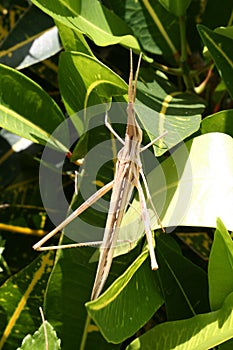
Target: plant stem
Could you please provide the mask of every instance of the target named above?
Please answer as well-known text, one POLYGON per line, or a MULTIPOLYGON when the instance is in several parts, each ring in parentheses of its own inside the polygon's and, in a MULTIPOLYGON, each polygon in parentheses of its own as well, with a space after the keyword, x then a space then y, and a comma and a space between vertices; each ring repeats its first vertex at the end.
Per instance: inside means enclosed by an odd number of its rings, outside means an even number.
POLYGON ((181 49, 180 66, 183 72, 183 77, 186 88, 186 90, 190 91, 194 91, 193 82, 191 78, 188 64, 187 59, 187 46, 186 29, 186 25, 185 16, 179 16, 180 37, 181 41, 181 49))
POLYGON ((80 350, 84 350, 85 348, 88 332, 89 324, 90 326, 91 317, 87 314, 86 320, 85 324, 82 338, 80 346, 80 350))

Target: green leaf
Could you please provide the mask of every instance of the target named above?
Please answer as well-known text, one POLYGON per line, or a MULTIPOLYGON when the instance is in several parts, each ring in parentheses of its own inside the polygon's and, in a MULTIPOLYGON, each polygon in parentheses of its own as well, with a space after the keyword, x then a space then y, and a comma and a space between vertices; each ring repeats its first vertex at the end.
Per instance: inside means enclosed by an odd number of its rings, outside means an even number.
POLYGON ((158 258, 158 262, 160 267, 158 271, 159 278, 165 301, 166 308, 166 312, 168 320, 175 320, 193 316, 198 313, 209 311, 207 275, 202 269, 195 265, 172 246, 172 238, 161 233, 156 240, 156 250, 158 258), (201 289, 197 287, 201 285, 201 289))
POLYGON ((211 132, 220 132, 225 133, 233 137, 233 125, 232 121, 233 117, 233 109, 229 110, 224 110, 214 114, 210 115, 202 120, 201 125, 201 133, 203 134, 211 132))
POLYGON ((154 151, 156 156, 159 156, 163 154, 169 149, 176 145, 181 141, 191 135, 199 129, 201 120, 201 113, 205 107, 203 100, 195 95, 188 93, 179 92, 168 82, 164 79, 152 74, 154 80, 147 81, 150 70, 146 71, 142 71, 142 79, 146 81, 145 84, 138 82, 137 100, 138 104, 135 105, 135 110, 144 130, 148 133, 149 139, 151 142, 157 136, 162 134, 166 130, 168 133, 160 143, 161 147, 155 146, 154 151))
POLYGON ((80 31, 76 30, 73 29, 57 21, 56 22, 57 26, 59 30, 59 34, 62 41, 63 46, 66 51, 74 51, 81 52, 83 53, 94 57, 94 56, 84 36, 80 31))
POLYGON ((184 16, 188 7, 190 6, 191 0, 159 0, 159 1, 168 11, 176 16, 184 16))
POLYGON ((11 345, 14 349, 18 347, 23 337, 32 332, 41 324, 41 319, 39 309, 43 302, 43 296, 47 283, 47 281, 53 265, 53 260, 54 254, 50 252, 46 254, 42 254, 28 266, 21 271, 10 278, 1 286, 0 291, 1 308, 0 311, 0 332, 1 336, 0 341, 0 348, 6 347, 11 345))
POLYGON ((198 25, 198 30, 201 37, 204 43, 207 47, 219 71, 232 98, 233 98, 233 54, 231 48, 233 44, 233 39, 228 37, 224 35, 218 34, 215 32, 202 25, 198 25))
POLYGON ((130 337, 148 321, 163 303, 163 298, 162 298, 155 272, 151 270, 148 261, 144 261, 148 256, 148 252, 147 250, 142 253, 126 271, 111 285, 109 289, 96 300, 86 303, 87 310, 91 317, 93 319, 103 335, 108 342, 119 343, 130 337))
POLYGON ((196 350, 204 350, 212 348, 233 337, 233 293, 231 293, 225 300, 222 308, 216 311, 204 314, 197 315, 189 319, 177 321, 166 322, 155 327, 151 330, 135 340, 127 347, 127 350, 151 350, 149 349, 158 350, 164 349, 169 350, 175 349, 178 350, 185 350, 189 349, 196 350))
MULTIPOLYGON (((82 134, 85 128, 87 127, 89 120, 85 120, 84 118, 88 118, 88 113, 91 113, 92 109, 86 111, 85 117, 83 117, 76 114, 88 106, 97 105, 107 101, 114 95, 121 95, 127 92, 127 84, 115 73, 95 58, 82 53, 65 52, 60 55, 59 72, 59 83, 63 100, 67 110, 79 133, 82 134)), ((104 104, 101 108, 103 113, 107 107, 104 104)))
MULTIPOLYGON (((144 50, 151 53, 159 55, 163 54, 166 60, 174 64, 174 55, 178 52, 180 45, 179 29, 177 20, 172 14, 168 13, 158 1, 149 1, 145 0, 141 1, 127 0, 123 2, 120 0, 111 1, 110 7, 114 12, 126 22, 140 42, 144 50)), ((108 1, 106 5, 110 5, 108 1)))
POLYGON ((49 137, 60 124, 64 122, 64 117, 58 106, 42 88, 30 79, 13 69, 0 64, 0 74, 1 78, 0 83, 0 126, 20 136, 28 139, 34 142, 44 145, 48 142, 54 148, 60 151, 67 152, 68 150, 64 143, 67 137, 64 131, 62 135, 63 139, 61 142, 54 137, 49 137))
MULTIPOLYGON (((233 151, 233 141, 230 136, 220 133, 211 133, 196 137, 182 145, 176 150, 162 164, 162 169, 156 168, 148 177, 148 181, 154 203, 158 206, 162 202, 163 208, 161 217, 164 227, 177 226, 193 226, 216 227, 216 217, 221 217, 228 229, 233 229, 233 220, 231 210, 233 199, 232 187, 233 177, 233 163, 231 155, 233 151), (166 178, 166 182, 162 183, 161 173, 161 169, 166 178), (167 197, 162 196, 163 187, 167 197)), ((158 227, 157 224, 152 227, 158 227)), ((160 213, 162 209, 158 209, 160 213)))
MULTIPOLYGON (((221 217, 229 231, 233 229, 233 220, 231 211, 233 199, 232 187, 233 179, 233 163, 231 155, 233 151, 233 141, 231 137, 227 135, 219 133, 209 133, 195 138, 179 146, 171 155, 146 176, 151 196, 164 227, 167 227, 169 233, 169 227, 184 226, 192 226, 215 227, 217 217, 221 217)), ((125 244, 122 251, 125 252, 134 246, 132 242, 136 242, 144 233, 144 226, 138 213, 140 210, 140 204, 137 197, 132 201, 132 207, 127 211, 123 219, 119 235, 119 239, 123 241, 131 241, 130 245, 125 244)), ((153 212, 148 204, 151 220, 151 225, 154 230, 160 227, 153 212)))
POLYGON ((233 283, 232 279, 233 269, 233 244, 232 239, 221 220, 218 219, 212 247, 209 260, 208 272, 209 284, 209 295, 211 310, 216 310, 220 308, 228 294, 230 294, 233 290, 233 283))
POLYGON ((106 8, 97 0, 85 0, 84 2, 80 0, 76 1, 68 0, 57 0, 53 1, 49 0, 33 0, 33 3, 56 20, 73 29, 78 30, 88 36, 96 45, 103 46, 113 45, 119 43, 125 46, 133 48, 139 51, 140 49, 139 45, 128 26, 117 16, 106 8))
POLYGON ((229 27, 220 27, 215 29, 214 32, 227 37, 230 39, 233 39, 233 26, 229 27))
POLYGON ((21 347, 16 350, 32 350, 30 349, 42 350, 46 349, 47 350, 61 350, 60 341, 57 337, 56 333, 51 325, 46 321, 45 322, 45 323, 41 325, 39 329, 32 335, 34 336, 28 335, 26 336, 23 341, 21 347), (47 341, 48 347, 46 347, 45 334, 46 331, 47 341))

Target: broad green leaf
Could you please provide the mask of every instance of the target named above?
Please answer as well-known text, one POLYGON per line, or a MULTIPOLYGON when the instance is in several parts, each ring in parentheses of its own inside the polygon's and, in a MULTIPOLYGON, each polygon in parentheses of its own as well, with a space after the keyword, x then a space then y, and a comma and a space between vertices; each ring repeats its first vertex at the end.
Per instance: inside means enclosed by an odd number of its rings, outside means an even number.
POLYGON ((195 265, 178 251, 172 247, 171 237, 167 237, 163 234, 160 234, 156 240, 156 249, 158 261, 160 267, 158 271, 159 278, 165 301, 166 311, 168 320, 176 320, 194 316, 195 314, 209 311, 207 274, 202 269, 195 265), (201 285, 201 289, 197 287, 201 285))
MULTIPOLYGON (((60 55, 59 72, 59 83, 62 96, 64 102, 67 110, 71 117, 80 135, 88 125, 88 120, 85 120, 88 116, 89 111, 79 114, 82 116, 78 116, 78 112, 89 106, 96 105, 107 101, 114 95, 121 95, 127 92, 127 85, 119 76, 95 58, 82 53, 65 52, 60 55)), ((104 104, 102 107, 102 113, 107 108, 104 104)))
POLYGON ((148 256, 148 252, 147 250, 142 253, 126 271, 110 286, 108 290, 104 293, 96 300, 86 303, 87 310, 91 317, 93 319, 103 335, 108 342, 119 343, 130 337, 148 321, 163 303, 163 299, 159 287, 158 281, 156 277, 156 272, 151 271, 148 261, 144 261, 148 256))
MULTIPOLYGON (((147 175, 147 180, 151 196, 164 227, 166 227, 168 232, 172 231, 177 226, 185 226, 216 227, 216 217, 222 218, 228 230, 233 230, 232 204, 233 202, 233 163, 232 159, 233 145, 233 141, 230 136, 220 133, 209 133, 194 138, 180 145, 173 153, 151 172, 147 175)), ((138 214, 141 209, 137 197, 132 201, 132 207, 128 210, 124 216, 119 235, 119 239, 125 241, 131 241, 130 245, 125 244, 122 248, 121 253, 125 252, 134 246, 132 242, 136 242, 144 233, 144 226, 140 216, 138 214)), ((148 203, 149 211, 151 215, 151 225, 154 230, 160 228, 156 218, 148 203)))
POLYGON ((204 43, 207 47, 218 69, 220 74, 222 77, 232 98, 233 96, 233 54, 231 49, 233 44, 233 40, 228 37, 224 35, 218 34, 215 32, 202 25, 198 25, 198 30, 202 39, 204 43))
POLYGON ((51 135, 60 124, 64 122, 64 117, 58 106, 42 88, 30 79, 13 69, 0 64, 0 126, 20 136, 28 139, 36 143, 39 143, 43 145, 49 142, 50 145, 60 151, 67 152, 68 150, 65 144, 68 136, 63 132, 63 138, 62 143, 54 137, 50 137, 51 135))
POLYGON ((188 7, 190 6, 191 0, 159 0, 159 1, 168 11, 176 16, 184 16, 188 7))
MULTIPOLYGON (((230 136, 220 133, 209 133, 195 138, 188 141, 174 152, 162 165, 162 170, 168 180, 166 190, 166 201, 161 219, 165 227, 174 226, 191 226, 216 227, 216 218, 219 217, 223 220, 228 229, 233 229, 233 219, 231 213, 233 198, 232 184, 233 182, 233 162, 231 156, 233 149, 233 141, 230 136)), ((159 171, 155 169, 148 178, 149 184, 156 181, 160 182, 156 174, 159 171)), ((157 188, 163 188, 160 183, 157 188)), ((152 188, 152 197, 154 196, 154 192, 152 188)))
POLYGON ((232 109, 230 110, 224 110, 209 116, 203 119, 201 123, 201 133, 203 134, 211 132, 220 132, 225 133, 233 137, 233 125, 232 121, 233 117, 233 111, 232 109))
POLYGON ((37 327, 41 324, 41 317, 39 312, 39 308, 43 303, 43 294, 47 284, 47 281, 53 265, 53 260, 54 254, 50 252, 46 254, 42 254, 28 266, 21 271, 10 278, 1 286, 0 291, 1 308, 0 309, 0 348, 10 346, 15 349, 19 346, 23 338, 29 333, 34 332, 37 327))
MULTIPOLYGON (((140 102, 135 107, 138 116, 143 128, 148 134, 150 140, 152 140, 166 130, 168 133, 160 143, 160 148, 154 146, 155 155, 159 156, 198 130, 200 126, 201 118, 201 113, 205 107, 203 100, 193 94, 180 92, 175 89, 171 84, 164 79, 154 75, 154 80, 144 83, 138 82, 137 100, 140 102)), ((146 79, 149 72, 145 72, 145 76, 142 71, 142 77, 146 79)))
POLYGON ((38 330, 32 335, 34 336, 28 335, 26 336, 23 341, 21 347, 16 350, 29 350, 33 349, 40 350, 61 350, 60 341, 57 337, 56 333, 51 325, 46 321, 45 320, 45 324, 42 324, 38 330), (46 344, 45 337, 45 333, 47 338, 47 342, 46 344))
POLYGON ((232 239, 221 220, 218 218, 216 230, 214 235, 214 239, 210 255, 208 268, 209 290, 209 295, 211 310, 216 310, 220 308, 228 294, 230 294, 233 290, 233 283, 232 279, 233 269, 233 244, 232 239))
POLYGON ((86 35, 97 44, 95 45, 104 46, 112 45, 120 43, 125 46, 134 48, 139 51, 140 49, 139 45, 130 28, 117 16, 106 8, 97 0, 87 0, 83 1, 79 0, 75 1, 69 0, 32 0, 33 3, 56 20, 73 29, 78 30, 86 35))
POLYGON ((163 349, 170 350, 174 349, 179 350, 185 350, 189 349, 196 350, 204 350, 212 348, 233 337, 233 292, 225 300, 223 306, 219 309, 210 313, 200 314, 188 319, 178 321, 166 322, 155 327, 132 342, 127 348, 127 350, 152 350, 159 350, 163 349))
POLYGON ((231 27, 220 27, 215 29, 214 32, 227 37, 230 39, 233 39, 233 26, 229 26, 231 27))
MULTIPOLYGON (((166 11, 159 1, 151 1, 145 0, 141 1, 127 0, 123 2, 120 0, 111 1, 111 9, 120 17, 124 20, 133 31, 135 35, 140 41, 142 48, 148 52, 159 55, 163 54, 164 57, 170 62, 174 64, 174 55, 178 52, 180 45, 180 40, 178 22, 174 16, 166 11)), ((108 6, 109 2, 106 2, 106 6, 108 6)))
POLYGON ((64 48, 67 51, 75 51, 83 53, 94 57, 94 56, 83 34, 77 30, 75 30, 57 21, 56 22, 57 26, 59 30, 59 34, 64 48))

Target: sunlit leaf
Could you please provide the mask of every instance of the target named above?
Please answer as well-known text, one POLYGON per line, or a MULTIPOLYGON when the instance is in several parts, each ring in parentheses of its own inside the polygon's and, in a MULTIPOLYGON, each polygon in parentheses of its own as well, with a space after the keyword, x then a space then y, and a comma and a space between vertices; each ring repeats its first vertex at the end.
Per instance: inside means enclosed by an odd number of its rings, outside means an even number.
POLYGON ((215 232, 213 244, 210 255, 208 268, 209 288, 209 294, 211 310, 216 310, 220 308, 228 294, 230 294, 233 290, 233 283, 232 279, 233 267, 233 245, 232 238, 219 218, 217 222, 217 227, 215 232))
POLYGON ((233 137, 233 126, 232 122, 233 114, 233 110, 231 109, 229 110, 224 110, 204 118, 201 124, 201 130, 202 134, 212 132, 220 132, 225 133, 233 137))
POLYGON ((127 348, 127 350, 135 350, 133 349, 148 350, 150 349, 159 350, 163 349, 170 350, 174 349, 179 350, 185 350, 189 349, 196 350, 204 350, 212 348, 233 337, 233 331, 232 327, 233 319, 233 292, 225 300, 223 306, 216 311, 204 314, 197 315, 188 319, 178 321, 166 322, 155 327, 145 334, 133 341, 127 348))
POLYGON ((233 44, 233 37, 229 38, 229 37, 215 32, 202 25, 198 25, 198 30, 202 39, 204 43, 207 47, 220 73, 232 98, 233 96, 233 77, 232 73, 233 67, 233 54, 231 48, 233 44))
POLYGON ((97 299, 86 304, 89 313, 108 342, 119 343, 131 336, 147 322, 163 303, 163 299, 159 287, 158 281, 154 272, 150 270, 149 263, 144 261, 148 256, 148 251, 144 251, 135 261, 111 286, 108 290, 97 299))
POLYGON ((0 126, 20 136, 28 139, 36 143, 45 144, 48 142, 55 148, 66 153, 68 151, 66 144, 69 135, 64 132, 65 128, 63 128, 63 138, 62 142, 51 135, 59 125, 63 123, 65 119, 59 107, 43 89, 29 78, 13 69, 3 65, 0 65, 0 73, 1 77, 0 84, 0 126))
POLYGON ((103 46, 118 44, 117 43, 140 50, 137 40, 133 35, 131 31, 124 21, 123 21, 117 16, 102 5, 99 1, 95 0, 78 1, 74 2, 71 0, 61 1, 63 0, 33 0, 32 2, 56 20, 71 28, 76 29, 85 34, 98 45, 103 46))
POLYGON ((57 337, 56 333, 51 325, 46 321, 45 322, 45 323, 41 325, 39 329, 31 336, 32 335, 27 335, 24 339, 20 348, 16 349, 19 350, 29 350, 33 349, 42 350, 46 349, 47 350, 59 350, 61 349, 60 344, 61 342, 57 337))

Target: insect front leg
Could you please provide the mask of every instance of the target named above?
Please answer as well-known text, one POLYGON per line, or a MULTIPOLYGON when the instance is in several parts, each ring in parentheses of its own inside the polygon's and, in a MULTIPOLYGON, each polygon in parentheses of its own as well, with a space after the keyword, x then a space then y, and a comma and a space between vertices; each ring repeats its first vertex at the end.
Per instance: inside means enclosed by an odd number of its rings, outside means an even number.
POLYGON ((110 131, 119 141, 121 143, 124 145, 125 145, 125 144, 124 140, 120 137, 112 127, 108 120, 108 112, 106 109, 105 116, 105 125, 110 131))

